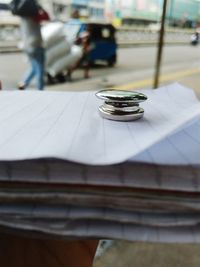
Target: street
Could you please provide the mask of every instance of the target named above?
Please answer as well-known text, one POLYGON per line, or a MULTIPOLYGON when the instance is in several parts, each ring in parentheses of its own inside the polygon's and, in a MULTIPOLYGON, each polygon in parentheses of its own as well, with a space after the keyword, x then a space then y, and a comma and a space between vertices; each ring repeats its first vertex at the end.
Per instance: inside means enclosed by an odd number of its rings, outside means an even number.
MULTIPOLYGON (((118 48, 118 60, 117 65, 113 68, 108 67, 105 65, 97 65, 91 69, 91 78, 87 80, 83 79, 83 70, 77 70, 73 73, 72 82, 59 83, 52 85, 47 85, 45 90, 60 90, 64 91, 71 90, 94 90, 104 87, 119 86, 123 89, 137 89, 147 87, 152 87, 154 74, 154 70, 156 58, 156 47, 150 46, 151 47, 118 48)), ((182 46, 168 46, 164 47, 161 73, 162 75, 160 85, 175 82, 179 82, 196 90, 197 94, 199 93, 200 83, 199 75, 200 73, 200 59, 199 46, 195 47, 188 45, 182 46)), ((20 53, 13 53, 3 54, 0 54, 0 71, 4 89, 14 89, 19 81, 25 70, 27 65, 27 61, 25 55, 20 53)), ((34 88, 34 84, 33 86, 30 88, 34 88)))

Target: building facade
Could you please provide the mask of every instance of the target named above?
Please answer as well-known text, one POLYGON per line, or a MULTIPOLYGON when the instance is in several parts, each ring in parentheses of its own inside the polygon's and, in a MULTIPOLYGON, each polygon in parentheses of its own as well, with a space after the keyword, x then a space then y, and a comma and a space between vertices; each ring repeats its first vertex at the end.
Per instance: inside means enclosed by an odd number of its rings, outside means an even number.
MULTIPOLYGON (((47 10, 53 20, 58 20, 67 21, 71 16, 73 10, 79 10, 80 19, 111 22, 118 26, 122 24, 131 25, 147 25, 151 23, 155 23, 160 21, 162 13, 163 1, 165 0, 38 0, 47 10)), ((166 21, 169 25, 181 27, 195 27, 200 21, 200 0, 167 0, 167 8, 166 21)), ((4 13, 8 16, 13 17, 8 11, 7 13, 0 10, 2 19, 4 13)), ((8 2, 11 0, 2 0, 2 3, 8 2)))
POLYGON ((50 13, 55 19, 68 20, 73 12, 74 10, 78 10, 80 15, 80 18, 85 19, 97 20, 102 21, 105 19, 105 1, 107 0, 40 0, 41 4, 47 8, 50 13))
POLYGON ((105 19, 105 2, 107 1, 103 0, 89 0, 88 3, 88 9, 89 17, 93 20, 97 20, 97 21, 99 20, 100 21, 105 19))
MULTIPOLYGON (((152 23, 159 22, 161 18, 163 5, 163 0, 129 0, 123 1, 125 0, 106 0, 105 9, 105 15, 107 19, 112 20, 117 20, 123 24, 148 24, 152 23)), ((200 20, 200 0, 168 0, 167 5, 167 10, 166 19, 169 24, 173 26, 188 27, 192 27, 196 25, 194 24, 200 20)))
POLYGON ((167 14, 167 18, 171 26, 190 27, 195 27, 196 23, 198 23, 200 20, 200 1, 194 0, 170 0, 168 4, 167 14))

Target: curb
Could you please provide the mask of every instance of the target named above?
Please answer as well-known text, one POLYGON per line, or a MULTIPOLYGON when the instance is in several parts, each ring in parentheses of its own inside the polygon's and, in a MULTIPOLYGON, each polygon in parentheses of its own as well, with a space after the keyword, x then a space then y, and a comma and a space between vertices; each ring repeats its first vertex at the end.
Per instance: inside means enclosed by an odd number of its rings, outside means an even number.
MULTIPOLYGON (((157 43, 152 41, 153 42, 133 42, 135 43, 129 42, 120 42, 117 44, 119 48, 137 47, 138 46, 148 46, 157 45, 157 43)), ((1 45, 0 48, 0 53, 18 53, 23 51, 19 48, 13 45, 11 46, 1 45)), ((164 45, 189 45, 189 41, 188 43, 183 41, 178 41, 180 42, 165 42, 164 45)))

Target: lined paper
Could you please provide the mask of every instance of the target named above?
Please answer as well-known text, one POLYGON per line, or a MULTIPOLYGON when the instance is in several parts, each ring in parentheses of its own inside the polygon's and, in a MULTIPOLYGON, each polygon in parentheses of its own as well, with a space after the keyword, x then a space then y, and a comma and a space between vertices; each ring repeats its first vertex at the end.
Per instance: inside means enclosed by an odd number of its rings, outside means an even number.
POLYGON ((154 90, 147 89, 141 91, 148 96, 148 100, 140 105, 145 109, 144 119, 131 122, 116 122, 101 118, 98 112, 98 107, 102 102, 95 97, 95 92, 52 92, 18 91, 0 93, 0 228, 10 232, 26 233, 39 237, 72 239, 95 238, 119 239, 132 241, 196 243, 200 243, 200 167, 200 104, 193 91, 178 84, 173 84, 154 90))
MULTIPOLYGON (((95 96, 95 92, 66 92, 35 92, 31 91, 19 92, 4 92, 0 94, 0 102, 8 102, 10 98, 15 100, 15 104, 6 106, 0 110, 0 160, 18 160, 42 158, 53 158, 62 159, 84 164, 95 165, 103 165, 121 163, 139 154, 183 127, 188 123, 191 123, 199 117, 200 111, 200 105, 192 90, 190 90, 178 84, 175 84, 155 90, 142 90, 148 96, 148 100, 142 104, 145 111, 144 119, 132 122, 119 122, 108 120, 101 118, 98 112, 98 107, 101 103, 95 96)), ((188 159, 183 157, 179 157, 184 164, 188 159)), ((166 157, 164 163, 168 163, 166 157)))

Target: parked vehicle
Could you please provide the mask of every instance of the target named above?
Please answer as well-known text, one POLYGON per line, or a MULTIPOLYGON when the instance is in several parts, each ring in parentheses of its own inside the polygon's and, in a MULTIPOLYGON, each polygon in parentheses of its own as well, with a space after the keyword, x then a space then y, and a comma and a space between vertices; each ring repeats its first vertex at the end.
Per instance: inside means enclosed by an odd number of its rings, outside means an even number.
POLYGON ((92 23, 90 22, 84 23, 78 20, 77 20, 72 19, 74 20, 72 20, 65 24, 65 32, 68 40, 72 41, 70 42, 75 42, 81 33, 81 32, 85 31, 89 29, 90 33, 90 40, 92 49, 91 50, 89 54, 89 56, 91 64, 93 64, 98 61, 102 61, 107 62, 108 66, 113 66, 116 64, 117 60, 117 47, 116 38, 115 36, 116 30, 112 24, 96 23, 92 23))
POLYGON ((191 35, 191 37, 190 41, 191 45, 195 45, 194 46, 198 44, 199 42, 199 32, 195 32, 195 33, 191 35))

